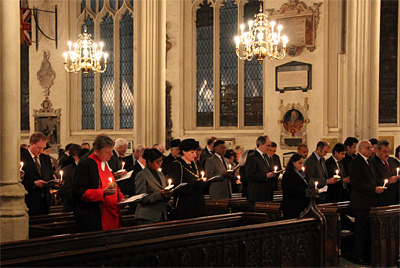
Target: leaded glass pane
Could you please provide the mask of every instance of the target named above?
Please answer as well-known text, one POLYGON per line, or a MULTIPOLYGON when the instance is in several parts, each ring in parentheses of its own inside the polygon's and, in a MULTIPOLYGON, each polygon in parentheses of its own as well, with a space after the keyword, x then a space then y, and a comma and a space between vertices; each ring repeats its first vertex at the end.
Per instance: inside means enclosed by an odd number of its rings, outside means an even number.
POLYGON ((237 5, 233 4, 233 0, 227 0, 220 10, 220 126, 237 126, 238 118, 238 59, 235 50, 235 43, 232 38, 237 34, 237 5))
POLYGON ((123 0, 118 0, 118 8, 121 8, 123 4, 123 0))
POLYGON ((99 0, 99 13, 102 9, 104 4, 104 0, 99 0))
POLYGON ((20 88, 21 96, 20 104, 21 106, 21 129, 22 131, 26 130, 30 131, 29 119, 30 121, 29 114, 29 46, 21 45, 20 48, 20 56, 21 54, 20 61, 20 78, 21 76, 20 84, 21 90, 20 88))
POLYGON ((115 10, 116 6, 115 8, 116 2, 116 0, 109 0, 109 1, 111 8, 115 10))
MULTIPOLYGON (((244 126, 263 126, 263 67, 261 63, 260 65, 254 57, 251 62, 245 60, 244 87, 244 126)), ((252 1, 244 6, 245 22, 254 19, 254 15, 259 12, 259 1, 252 1)))
POLYGON ((84 10, 86 5, 86 0, 82 0, 81 3, 81 14, 84 10))
POLYGON ((133 0, 129 0, 131 5, 132 7, 133 5, 133 0))
POLYGON ((96 4, 96 0, 90 0, 90 6, 93 12, 94 11, 96 13, 97 13, 96 4))
POLYGON ((398 13, 398 1, 381 1, 380 47, 379 96, 379 123, 398 123, 397 112, 398 100, 399 100, 397 87, 398 79, 397 75, 398 71, 398 13))
MULTIPOLYGON (((89 72, 86 76, 82 74, 82 129, 95 129, 94 101, 94 76, 93 72, 89 72)), ((86 21, 87 29, 88 34, 91 34, 91 38, 94 39, 94 24, 92 19, 88 16, 86 21)), ((84 26, 83 24, 81 30, 83 33, 84 26)))
POLYGON ((128 9, 120 22, 120 128, 133 128, 133 107, 134 103, 133 94, 133 18, 129 14, 128 9))
POLYGON ((206 126, 213 126, 214 93, 213 82, 213 9, 204 0, 204 4, 200 4, 201 8, 197 10, 196 19, 196 32, 197 44, 196 51, 197 65, 196 76, 197 80, 196 84, 197 92, 197 126, 201 127, 206 126))
POLYGON ((111 16, 107 13, 100 25, 100 37, 104 44, 104 49, 109 55, 107 63, 108 63, 107 68, 105 72, 101 74, 100 83, 100 124, 101 129, 114 129, 114 22, 111 16))

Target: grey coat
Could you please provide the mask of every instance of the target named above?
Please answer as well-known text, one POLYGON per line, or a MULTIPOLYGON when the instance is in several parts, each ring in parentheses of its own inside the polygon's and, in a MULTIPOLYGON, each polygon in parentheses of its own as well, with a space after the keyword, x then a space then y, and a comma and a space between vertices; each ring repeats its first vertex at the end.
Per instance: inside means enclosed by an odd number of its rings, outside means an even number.
MULTIPOLYGON (((212 180, 209 191, 210 199, 227 199, 231 198, 232 194, 231 180, 230 177, 223 177, 223 173, 227 170, 226 169, 221 160, 215 153, 213 156, 207 159, 205 167, 206 177, 211 178, 215 176, 221 176, 212 180)), ((228 159, 224 157, 223 158, 227 167, 228 167, 228 159)))
POLYGON ((164 176, 162 172, 157 172, 161 180, 161 185, 151 172, 148 167, 146 167, 136 175, 135 181, 136 195, 144 193, 148 194, 147 196, 140 200, 136 208, 135 214, 135 218, 149 220, 155 222, 159 222, 167 219, 167 215, 165 207, 164 198, 161 193, 161 190, 165 189, 166 185, 166 181, 164 176))

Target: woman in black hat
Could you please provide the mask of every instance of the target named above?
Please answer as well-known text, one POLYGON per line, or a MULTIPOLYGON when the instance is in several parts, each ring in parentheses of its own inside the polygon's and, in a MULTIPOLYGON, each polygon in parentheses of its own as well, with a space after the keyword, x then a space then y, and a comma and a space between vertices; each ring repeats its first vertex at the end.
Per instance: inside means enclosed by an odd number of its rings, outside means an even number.
POLYGON ((172 180, 175 187, 181 183, 187 183, 187 185, 173 192, 174 198, 174 204, 176 208, 176 219, 185 219, 206 216, 206 207, 204 199, 204 188, 206 184, 203 180, 199 169, 194 160, 196 156, 196 151, 199 146, 199 143, 193 139, 186 139, 181 142, 179 146, 181 157, 176 159, 175 161, 170 164, 168 173, 172 180))

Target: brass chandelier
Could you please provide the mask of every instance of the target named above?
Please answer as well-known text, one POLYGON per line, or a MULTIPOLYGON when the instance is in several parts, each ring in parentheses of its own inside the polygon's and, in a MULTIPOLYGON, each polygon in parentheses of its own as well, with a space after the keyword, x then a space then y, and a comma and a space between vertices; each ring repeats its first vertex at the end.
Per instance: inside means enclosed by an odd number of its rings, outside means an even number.
POLYGON ((90 70, 94 73, 104 73, 107 67, 107 61, 108 53, 103 52, 103 42, 100 42, 98 46, 91 38, 91 34, 88 34, 86 25, 85 24, 83 34, 79 34, 79 38, 77 42, 72 45, 71 41, 68 42, 69 49, 68 53, 66 52, 63 54, 65 59, 64 63, 65 69, 69 72, 79 73, 82 70, 85 75, 86 76, 90 70), (101 60, 104 56, 104 63, 102 67, 101 60))
POLYGON ((269 21, 267 17, 269 17, 262 12, 262 0, 260 0, 260 9, 259 13, 255 15, 255 21, 250 20, 248 23, 249 30, 245 32, 245 25, 241 23, 241 35, 235 37, 236 47, 236 55, 242 60, 246 60, 251 61, 255 56, 261 64, 267 55, 270 60, 281 59, 286 55, 286 45, 289 39, 285 36, 281 36, 282 25, 276 26, 276 21, 269 21))

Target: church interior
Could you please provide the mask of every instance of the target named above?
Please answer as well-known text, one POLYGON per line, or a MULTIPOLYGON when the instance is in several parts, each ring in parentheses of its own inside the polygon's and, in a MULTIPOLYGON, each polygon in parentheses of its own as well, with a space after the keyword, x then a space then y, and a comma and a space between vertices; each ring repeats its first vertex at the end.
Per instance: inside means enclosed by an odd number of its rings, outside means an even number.
MULTIPOLYGON (((116 230, 92 233, 90 237, 81 236, 80 249, 85 255, 60 254, 78 245, 67 237, 55 236, 53 240, 37 240, 37 244, 6 244, 12 241, 29 241, 32 224, 24 198, 26 191, 20 180, 20 145, 30 143, 30 136, 37 131, 44 133, 51 146, 50 155, 57 158, 59 150, 70 144, 92 143, 100 133, 114 140, 121 138, 128 141, 127 155, 134 153, 136 145, 160 144, 169 150, 173 139, 195 139, 204 149, 210 136, 225 141, 227 148, 255 149, 258 136, 266 135, 277 144, 276 152, 284 166, 300 144, 307 144, 311 155, 320 140, 328 141, 332 147, 347 138, 389 140, 392 158, 400 142, 399 37, 399 1, 381 0, 85 0, 1 0, 0 5, 0 62, 1 66, 0 121, 1 130, 0 149, 0 215, 2 254, 19 254, 29 261, 20 263, 2 259, 6 266, 97 266, 100 262, 107 266, 177 266, 177 261, 171 252, 180 252, 179 266, 297 266, 338 266, 339 257, 346 249, 346 234, 341 234, 338 220, 345 204, 327 205, 315 212, 316 204, 310 209, 315 218, 304 218, 291 225, 286 221, 275 221, 279 216, 279 206, 272 202, 268 207, 256 207, 256 212, 264 213, 276 224, 263 229, 259 223, 266 222, 253 214, 240 214, 244 205, 233 198, 225 202, 207 201, 207 209, 230 211, 201 221, 191 220, 173 225, 159 224, 153 231, 136 227, 122 232, 116 230), (278 45, 279 55, 248 56, 246 32, 251 26, 246 23, 258 13, 268 14, 267 18, 281 24, 278 37, 287 36, 287 43, 278 45), (99 66, 93 64, 88 72, 72 63, 74 44, 86 30, 102 55, 99 66), (37 258, 20 254, 33 246, 37 248, 37 258), (157 239, 163 234, 168 234, 161 244, 157 239), (121 244, 107 241, 107 234, 121 244), (216 232, 208 241, 208 229, 216 232), (134 251, 135 258, 127 256, 129 250, 134 251), (46 251, 55 254, 53 259, 46 255, 46 251), (194 231, 188 237, 182 230, 194 231), (321 225, 326 225, 326 233, 322 234, 321 225), (59 247, 59 251, 51 252, 51 247, 59 247), (122 263, 114 264, 119 255, 122 263), (255 225, 246 229, 246 223, 255 225)), ((380 254, 373 255, 372 265, 397 266, 399 258, 398 214, 400 208, 397 204, 393 211, 372 208, 370 214, 372 227, 379 235, 371 238, 380 254), (394 218, 398 225, 387 231, 385 224, 394 218)), ((133 219, 126 216, 121 225, 129 226, 133 219)), ((262 34, 254 38, 263 39, 262 34)))

